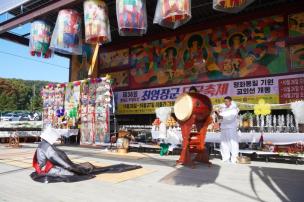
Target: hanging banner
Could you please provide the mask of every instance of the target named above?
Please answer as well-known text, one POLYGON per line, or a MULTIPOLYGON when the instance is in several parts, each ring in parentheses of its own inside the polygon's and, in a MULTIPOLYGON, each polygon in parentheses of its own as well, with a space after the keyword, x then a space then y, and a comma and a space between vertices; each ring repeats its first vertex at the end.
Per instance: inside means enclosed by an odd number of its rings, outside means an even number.
POLYGON ((214 105, 215 104, 223 103, 224 96, 231 96, 236 101, 246 103, 258 103, 259 99, 263 98, 267 103, 272 104, 284 103, 288 101, 299 99, 304 99, 304 92, 303 88, 304 82, 304 74, 296 74, 294 75, 289 75, 273 77, 251 78, 253 79, 233 80, 198 84, 190 85, 174 86, 159 88, 155 88, 136 90, 115 92, 115 96, 119 114, 150 114, 154 113, 155 108, 167 106, 173 106, 176 99, 182 92, 188 92, 191 86, 195 86, 199 92, 210 97, 214 105), (286 85, 284 84, 296 79, 297 81, 299 90, 295 93, 290 93, 290 99, 281 99, 285 96, 286 85))

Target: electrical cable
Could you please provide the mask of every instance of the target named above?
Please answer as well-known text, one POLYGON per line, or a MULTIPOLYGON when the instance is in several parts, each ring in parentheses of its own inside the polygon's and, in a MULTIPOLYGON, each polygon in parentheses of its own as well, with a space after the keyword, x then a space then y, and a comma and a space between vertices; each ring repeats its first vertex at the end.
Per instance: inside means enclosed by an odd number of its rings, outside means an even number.
POLYGON ((53 66, 60 68, 66 69, 70 69, 64 66, 59 65, 46 62, 42 61, 40 61, 33 59, 22 56, 7 52, 0 50, 0 53, 13 56, 16 57, 22 58, 23 59, 32 61, 45 64, 53 66))

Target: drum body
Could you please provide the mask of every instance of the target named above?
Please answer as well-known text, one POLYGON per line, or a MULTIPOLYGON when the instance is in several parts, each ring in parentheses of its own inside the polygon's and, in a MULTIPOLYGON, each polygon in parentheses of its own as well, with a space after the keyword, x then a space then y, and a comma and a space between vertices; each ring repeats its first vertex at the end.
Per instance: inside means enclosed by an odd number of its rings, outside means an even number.
POLYGON ((117 145, 117 152, 120 153, 126 153, 128 152, 129 144, 129 139, 125 138, 118 138, 116 143, 117 145))
POLYGON ((195 121, 202 121, 206 119, 210 114, 212 110, 212 105, 210 100, 207 96, 197 93, 184 93, 179 96, 176 101, 174 105, 174 112, 176 116, 179 121, 184 122, 188 120, 194 115, 195 121))
POLYGON ((195 161, 206 163, 210 165, 209 158, 207 152, 205 148, 205 137, 207 130, 208 126, 211 122, 211 118, 210 116, 212 109, 212 105, 210 100, 207 96, 197 93, 184 93, 179 96, 176 101, 174 105, 174 112, 177 119, 180 125, 182 132, 183 140, 182 151, 179 159, 176 163, 191 166, 195 165, 194 164, 191 157, 191 153, 196 153, 195 161), (195 128, 196 132, 192 132, 193 128, 195 128))

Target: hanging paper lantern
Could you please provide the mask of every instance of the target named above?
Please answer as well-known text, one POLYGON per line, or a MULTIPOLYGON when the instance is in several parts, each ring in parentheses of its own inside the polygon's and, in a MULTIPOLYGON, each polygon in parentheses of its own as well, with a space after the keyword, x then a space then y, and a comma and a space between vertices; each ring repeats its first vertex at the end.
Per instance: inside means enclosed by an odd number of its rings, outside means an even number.
POLYGON ((86 42, 91 44, 102 43, 106 43, 111 41, 111 37, 110 26, 108 15, 108 10, 105 2, 101 0, 88 0, 84 2, 84 11, 85 33, 85 38, 86 42))
POLYGON ((33 56, 39 56, 37 57, 43 56, 41 57, 47 58, 51 57, 52 53, 50 49, 49 49, 51 38, 51 28, 48 24, 43 21, 34 21, 31 25, 31 27, 29 43, 30 54, 33 56))
POLYGON ((220 11, 231 13, 237 13, 244 9, 246 7, 253 2, 255 1, 253 0, 213 0, 213 9, 220 11))
POLYGON ((158 1, 153 22, 154 23, 170 28, 174 29, 184 24, 190 20, 191 18, 191 0, 178 0, 180 1, 172 0, 158 0, 158 1))
POLYGON ((59 13, 54 30, 51 41, 51 45, 50 48, 55 51, 60 52, 64 54, 70 54, 81 55, 82 53, 82 43, 81 38, 82 40, 81 27, 81 18, 80 14, 76 11, 74 10, 68 9, 66 10, 61 10, 59 13))
POLYGON ((141 36, 146 33, 147 29, 147 21, 146 4, 146 0, 117 0, 116 3, 116 10, 119 33, 122 36, 141 36))

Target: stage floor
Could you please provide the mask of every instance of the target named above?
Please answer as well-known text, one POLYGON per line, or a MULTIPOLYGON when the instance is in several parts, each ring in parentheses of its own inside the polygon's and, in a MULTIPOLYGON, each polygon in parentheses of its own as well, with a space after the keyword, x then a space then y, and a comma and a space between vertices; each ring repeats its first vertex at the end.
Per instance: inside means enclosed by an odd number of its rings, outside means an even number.
POLYGON ((165 156, 161 157, 157 154, 137 153, 133 152, 127 155, 120 155, 112 154, 100 149, 66 146, 60 146, 61 149, 65 150, 72 160, 79 162, 89 161, 97 165, 111 165, 121 163, 136 164, 143 165, 142 169, 125 173, 102 174, 91 180, 74 183, 43 184, 32 181, 29 175, 33 170, 31 167, 31 161, 34 150, 37 145, 33 144, 23 144, 22 148, 12 149, 0 143, 0 201, 66 201, 81 202, 86 201, 127 202, 142 201, 146 202, 163 201, 211 201, 215 202, 230 201, 236 202, 253 201, 293 201, 291 202, 303 201, 303 197, 304 165, 300 165, 280 163, 253 162, 247 165, 223 163, 218 159, 211 159, 213 164, 210 168, 205 165, 198 165, 195 169, 187 168, 181 166, 175 167, 175 161, 179 156, 165 156))

